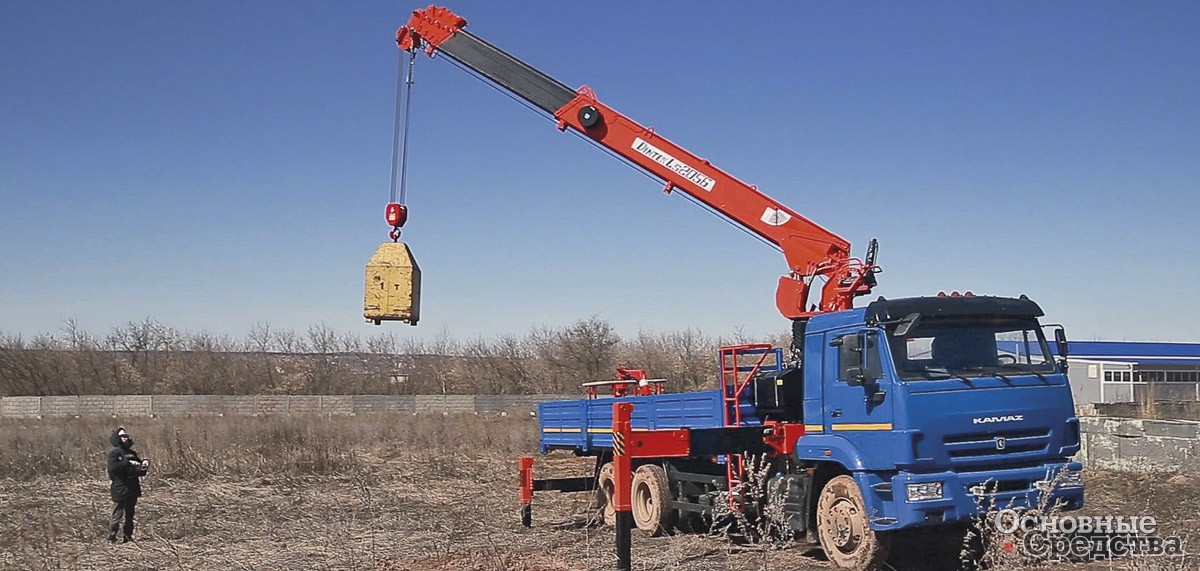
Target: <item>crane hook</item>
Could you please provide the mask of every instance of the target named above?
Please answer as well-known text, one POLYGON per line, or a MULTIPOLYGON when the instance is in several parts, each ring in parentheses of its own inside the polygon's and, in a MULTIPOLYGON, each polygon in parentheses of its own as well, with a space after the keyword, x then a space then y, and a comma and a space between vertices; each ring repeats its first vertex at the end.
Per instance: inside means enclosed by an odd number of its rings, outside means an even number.
POLYGON ((388 204, 386 208, 385 215, 387 223, 393 228, 389 233, 389 237, 395 242, 398 241, 401 231, 401 227, 406 223, 408 216, 408 209, 406 205, 393 202, 388 204))

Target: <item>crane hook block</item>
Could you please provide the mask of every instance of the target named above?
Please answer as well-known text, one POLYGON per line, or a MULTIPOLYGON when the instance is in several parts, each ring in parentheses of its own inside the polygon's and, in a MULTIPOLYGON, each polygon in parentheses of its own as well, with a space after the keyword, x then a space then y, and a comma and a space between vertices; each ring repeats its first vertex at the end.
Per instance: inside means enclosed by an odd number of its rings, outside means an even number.
POLYGON ((419 317, 421 272, 407 245, 402 242, 384 242, 376 251, 366 266, 364 309, 364 316, 367 322, 379 325, 383 321, 402 321, 416 326, 419 317))
POLYGON ((389 203, 386 207, 386 212, 385 212, 387 223, 394 228, 399 228, 403 226, 407 220, 408 216, 408 208, 404 205, 396 203, 389 203))

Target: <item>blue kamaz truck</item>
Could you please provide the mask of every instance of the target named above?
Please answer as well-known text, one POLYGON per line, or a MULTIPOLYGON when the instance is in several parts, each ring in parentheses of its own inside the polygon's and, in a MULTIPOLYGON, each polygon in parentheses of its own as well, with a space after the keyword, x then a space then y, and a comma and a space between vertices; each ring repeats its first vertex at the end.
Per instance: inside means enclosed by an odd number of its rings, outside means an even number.
POLYGON ((760 490, 776 490, 775 501, 791 531, 819 542, 831 561, 844 568, 870 569, 885 561, 893 532, 907 528, 967 523, 982 509, 1056 504, 1070 510, 1083 505, 1082 464, 1070 460, 1080 447, 1080 432, 1063 364, 1055 359, 1049 345, 1056 342, 1059 357, 1067 354, 1061 327, 1049 342, 1038 320, 1044 312, 1026 297, 945 296, 877 300, 864 308, 814 315, 798 333, 795 356, 763 345, 724 349, 721 360, 722 388, 708 391, 543 402, 538 406, 541 451, 565 450, 596 457, 599 489, 612 491, 612 403, 633 402, 633 428, 647 430, 691 428, 701 454, 685 458, 642 458, 634 461, 633 514, 637 526, 654 534, 700 526, 732 503, 750 476, 738 465, 756 452, 770 451, 749 434, 782 424, 801 424, 804 430, 786 456, 776 455, 760 490))

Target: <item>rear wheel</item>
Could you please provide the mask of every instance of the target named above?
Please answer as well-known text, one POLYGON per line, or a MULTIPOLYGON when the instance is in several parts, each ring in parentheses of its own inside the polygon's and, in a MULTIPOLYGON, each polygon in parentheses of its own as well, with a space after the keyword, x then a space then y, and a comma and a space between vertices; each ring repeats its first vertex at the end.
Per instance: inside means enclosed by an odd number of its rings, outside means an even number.
POLYGON ((596 498, 596 502, 601 514, 601 522, 610 525, 615 525, 615 505, 613 500, 614 488, 613 476, 614 472, 612 463, 609 462, 602 465, 599 471, 598 476, 596 498))
POLYGON ((671 494, 665 470, 661 466, 648 464, 638 467, 633 476, 631 498, 633 517, 638 528, 648 532, 653 536, 663 535, 673 528, 675 512, 671 507, 671 494))
POLYGON ((830 480, 824 487, 819 497, 817 509, 817 530, 821 545, 828 558, 839 567, 859 571, 873 571, 881 568, 886 561, 890 549, 891 537, 890 532, 877 532, 870 529, 863 497, 853 478, 847 475, 839 475, 830 480))

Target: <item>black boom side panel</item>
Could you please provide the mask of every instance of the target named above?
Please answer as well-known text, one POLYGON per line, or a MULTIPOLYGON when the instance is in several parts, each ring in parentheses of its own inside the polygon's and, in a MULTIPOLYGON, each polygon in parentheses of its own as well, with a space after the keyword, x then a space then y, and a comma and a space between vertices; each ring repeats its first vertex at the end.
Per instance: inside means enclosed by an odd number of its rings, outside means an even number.
POLYGON ((545 111, 552 114, 576 96, 574 90, 464 30, 461 30, 438 46, 439 51, 500 86, 516 94, 545 111))

